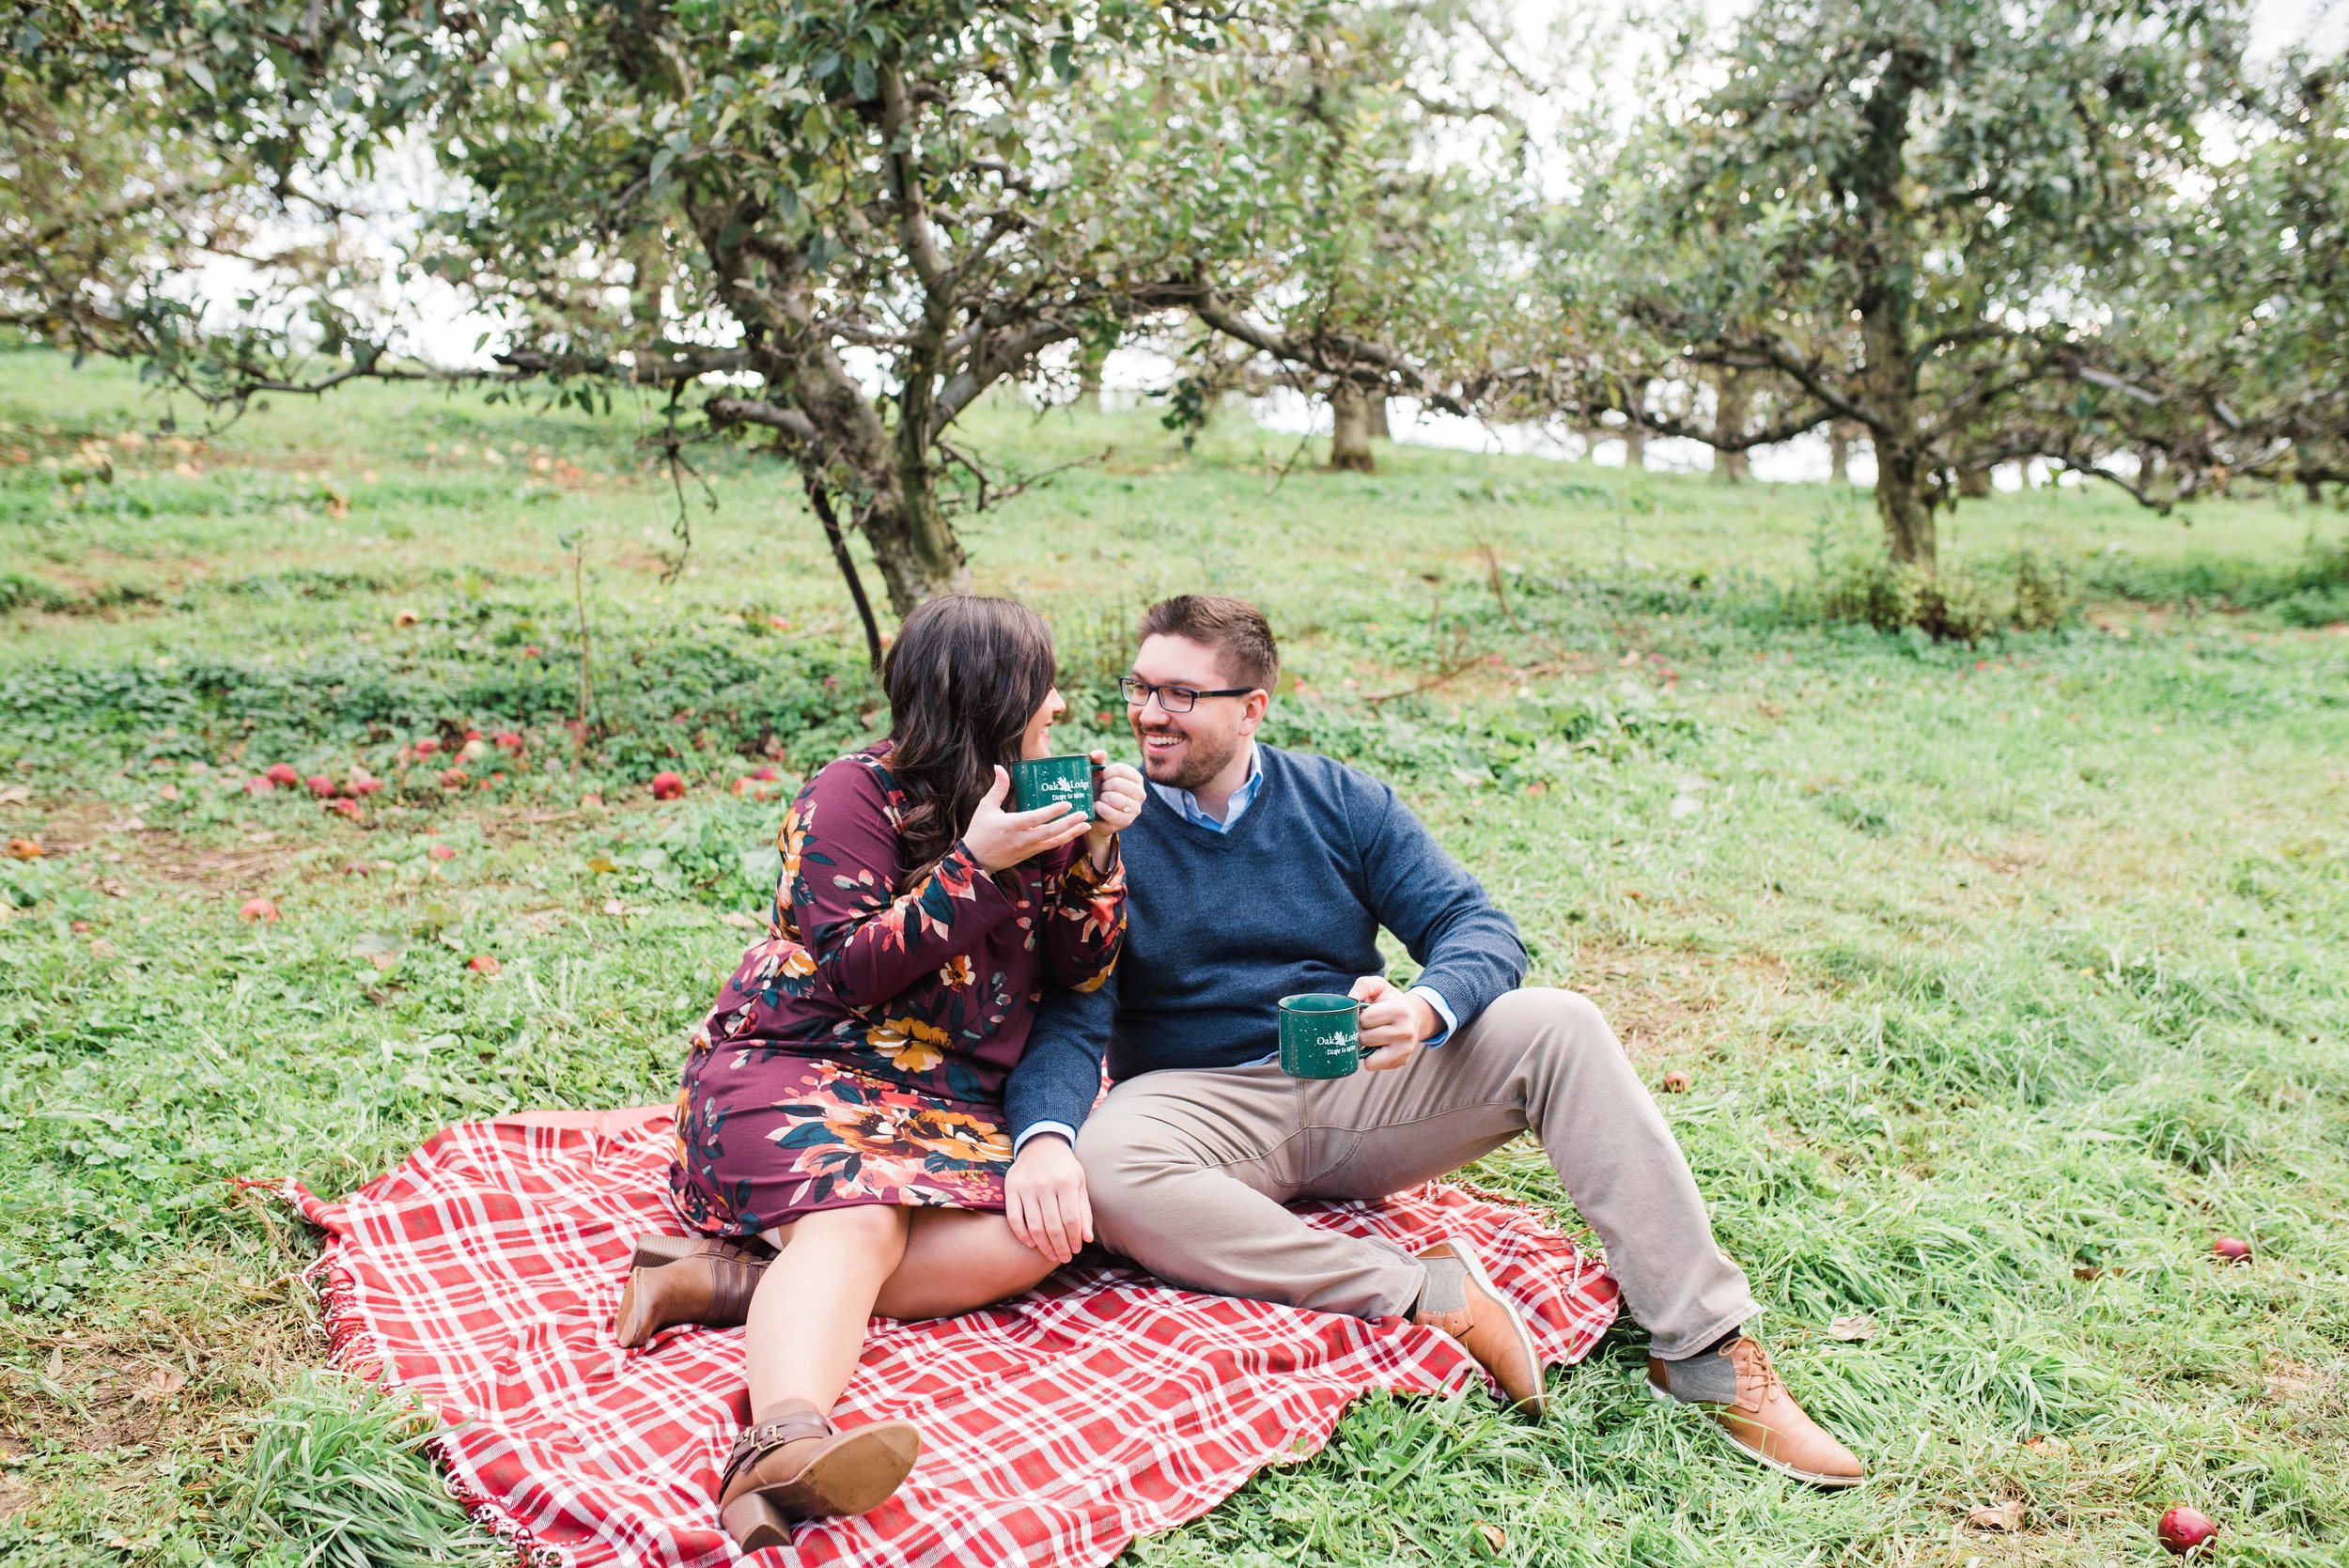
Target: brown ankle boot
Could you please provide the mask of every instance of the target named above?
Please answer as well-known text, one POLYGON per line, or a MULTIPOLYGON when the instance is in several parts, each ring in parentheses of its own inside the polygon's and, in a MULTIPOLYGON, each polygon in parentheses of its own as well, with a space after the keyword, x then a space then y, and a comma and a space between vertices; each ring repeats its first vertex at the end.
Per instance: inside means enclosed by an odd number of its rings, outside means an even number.
POLYGON ((1865 1476, 1861 1462, 1802 1410, 1781 1381, 1764 1346, 1750 1336, 1738 1335, 1713 1351, 1672 1362, 1650 1357, 1647 1384, 1656 1398, 1710 1406, 1710 1413, 1735 1446, 1761 1464, 1819 1488, 1839 1489, 1858 1484, 1865 1476))
POLYGON ((637 1347, 661 1329, 683 1323, 725 1328, 745 1323, 750 1302, 769 1259, 764 1250, 710 1238, 645 1236, 635 1244, 630 1275, 615 1314, 614 1334, 622 1347, 637 1347))
POLYGON ((877 1421, 842 1433, 805 1401, 780 1402, 738 1437, 720 1482, 720 1523, 744 1552, 787 1544, 792 1524, 805 1519, 863 1514, 889 1499, 909 1473, 921 1447, 917 1428, 902 1421, 877 1421))
POLYGON ((1500 1388, 1510 1405, 1539 1419, 1547 1409, 1546 1387, 1537 1349, 1517 1308, 1494 1287, 1476 1256, 1464 1241, 1445 1240, 1417 1254, 1427 1269, 1426 1281, 1412 1314, 1413 1323, 1439 1327, 1455 1337, 1500 1388))

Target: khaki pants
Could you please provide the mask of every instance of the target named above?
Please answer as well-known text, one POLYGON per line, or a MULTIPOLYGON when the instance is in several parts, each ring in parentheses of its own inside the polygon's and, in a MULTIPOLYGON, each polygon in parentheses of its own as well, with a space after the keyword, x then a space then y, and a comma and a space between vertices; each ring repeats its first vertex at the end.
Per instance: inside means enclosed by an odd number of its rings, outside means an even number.
POLYGON ((1602 1240, 1629 1312, 1651 1332, 1653 1353, 1672 1359, 1701 1350, 1759 1312, 1742 1272, 1715 1244, 1702 1198, 1667 1126, 1596 1005, 1575 992, 1535 988, 1509 992, 1443 1044, 1399 1068, 1329 1080, 1295 1080, 1274 1065, 1150 1073, 1120 1083, 1082 1126, 1078 1143, 1101 1242, 1174 1284, 1370 1318, 1408 1313, 1422 1290, 1423 1266, 1393 1246, 1312 1228, 1282 1205, 1301 1199, 1372 1200, 1446 1175, 1531 1129, 1539 1138, 1569 1196, 1602 1240))

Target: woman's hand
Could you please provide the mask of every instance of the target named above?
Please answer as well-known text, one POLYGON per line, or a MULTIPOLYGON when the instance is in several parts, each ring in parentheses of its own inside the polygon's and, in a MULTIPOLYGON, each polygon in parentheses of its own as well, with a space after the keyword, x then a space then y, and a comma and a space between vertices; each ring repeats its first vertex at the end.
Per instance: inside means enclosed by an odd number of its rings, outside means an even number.
POLYGON ((1005 1181, 1006 1218, 1013 1234, 1021 1244, 1054 1258, 1056 1264, 1065 1265, 1095 1235, 1083 1170, 1066 1139, 1048 1131, 1031 1138, 1021 1148, 1005 1181))
POLYGON ((1096 818, 1087 834, 1087 849, 1097 870, 1107 870, 1116 835, 1135 821, 1146 801, 1142 774, 1128 763, 1110 763, 1104 751, 1097 750, 1090 754, 1095 764, 1101 768, 1101 778, 1095 806, 1096 818))
POLYGON ((1089 827, 1086 817, 1063 801, 1027 812, 1004 812, 1003 802, 1009 789, 1009 775, 998 765, 992 785, 975 808, 961 840, 985 871, 999 872, 1081 836, 1089 827))

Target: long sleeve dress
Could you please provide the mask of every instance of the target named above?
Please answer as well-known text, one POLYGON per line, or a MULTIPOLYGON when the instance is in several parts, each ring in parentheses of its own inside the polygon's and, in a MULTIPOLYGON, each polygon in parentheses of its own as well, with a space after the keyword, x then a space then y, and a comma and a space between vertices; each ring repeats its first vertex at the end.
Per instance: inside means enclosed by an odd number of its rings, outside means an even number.
POLYGON ((1097 871, 1080 841, 996 875, 986 873, 959 842, 910 886, 899 825, 907 796, 887 767, 887 741, 826 765, 800 791, 777 836, 783 865, 767 936, 752 944, 691 1040, 677 1104, 671 1190, 686 1221, 708 1234, 748 1236, 819 1209, 866 1204, 929 1205, 1001 1211, 1012 1152, 1003 1104, 1003 1085, 1026 1046, 1045 976, 1080 990, 1098 987, 1113 970, 1126 930, 1123 862, 1097 871))

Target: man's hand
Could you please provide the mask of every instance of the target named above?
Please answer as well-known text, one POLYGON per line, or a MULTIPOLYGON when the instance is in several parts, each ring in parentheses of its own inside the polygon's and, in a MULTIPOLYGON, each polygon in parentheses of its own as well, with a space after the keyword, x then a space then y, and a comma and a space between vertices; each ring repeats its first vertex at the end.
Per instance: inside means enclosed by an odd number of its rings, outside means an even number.
POLYGON ((1423 1048, 1423 1042, 1442 1029, 1440 1017, 1424 999, 1396 988, 1381 976, 1365 976, 1353 983, 1348 994, 1362 1001, 1359 1023, 1361 1043, 1366 1052, 1361 1064, 1366 1070, 1385 1070, 1404 1065, 1423 1048))
POLYGON ((1137 819, 1146 801, 1142 773, 1128 763, 1110 763, 1105 751, 1095 750, 1090 756, 1102 774, 1095 807, 1095 821, 1088 832, 1087 850, 1097 869, 1107 870, 1115 836, 1137 819))
POLYGON ((1050 1256, 1064 1265, 1095 1235, 1083 1170, 1066 1141, 1054 1133, 1040 1133, 1023 1144, 1005 1181, 1006 1219, 1015 1238, 1023 1245, 1050 1256))

